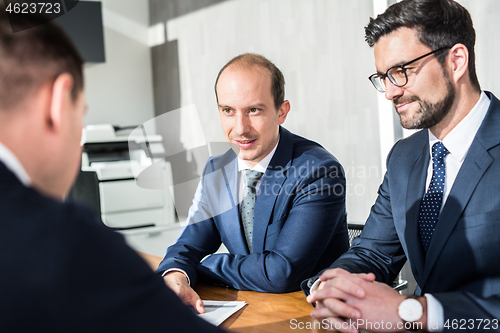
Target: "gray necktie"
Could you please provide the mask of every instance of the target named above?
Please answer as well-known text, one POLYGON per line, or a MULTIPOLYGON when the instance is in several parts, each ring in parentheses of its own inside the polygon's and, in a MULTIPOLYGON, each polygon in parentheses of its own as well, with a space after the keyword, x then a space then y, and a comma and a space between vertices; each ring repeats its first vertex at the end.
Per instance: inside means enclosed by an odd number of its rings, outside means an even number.
POLYGON ((246 238, 248 246, 250 253, 252 253, 252 238, 254 219, 256 196, 256 186, 258 182, 263 175, 262 172, 246 169, 248 170, 243 170, 243 178, 245 182, 245 186, 243 194, 243 199, 241 205, 241 220, 243 225, 246 238))

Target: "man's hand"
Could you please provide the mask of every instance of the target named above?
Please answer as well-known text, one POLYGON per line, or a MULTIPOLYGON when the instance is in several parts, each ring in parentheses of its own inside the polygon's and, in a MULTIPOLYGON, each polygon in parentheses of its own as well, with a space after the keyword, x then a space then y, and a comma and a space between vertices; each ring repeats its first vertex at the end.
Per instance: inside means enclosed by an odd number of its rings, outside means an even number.
POLYGON ((191 288, 189 284, 186 276, 182 272, 176 271, 171 271, 163 277, 166 284, 186 305, 190 305, 199 313, 204 313, 205 311, 203 303, 198 294, 191 288))
MULTIPOLYGON (((398 306, 406 298, 384 283, 374 282, 374 274, 352 274, 341 269, 332 269, 325 272, 320 278, 323 282, 319 289, 308 297, 308 302, 316 302, 320 305, 311 313, 312 317, 320 320, 325 319, 337 326, 331 327, 343 332, 356 332, 360 329, 366 329, 372 331, 404 331, 404 324, 398 314, 398 306), (357 325, 350 325, 351 321, 357 325)), ((423 329, 426 329, 426 305, 425 298, 419 298, 424 307, 424 315, 420 320, 423 329)))
POLYGON ((360 310, 353 306, 346 303, 345 300, 351 297, 358 299, 363 299, 366 295, 365 291, 361 285, 361 281, 373 282, 376 277, 372 274, 353 274, 341 269, 337 268, 325 271, 320 277, 321 282, 317 290, 312 292, 307 298, 308 302, 312 303, 316 302, 316 309, 311 314, 312 317, 319 320, 326 319, 330 322, 335 330, 342 332, 353 332, 349 320, 356 322, 358 319, 362 318, 362 314, 360 310))

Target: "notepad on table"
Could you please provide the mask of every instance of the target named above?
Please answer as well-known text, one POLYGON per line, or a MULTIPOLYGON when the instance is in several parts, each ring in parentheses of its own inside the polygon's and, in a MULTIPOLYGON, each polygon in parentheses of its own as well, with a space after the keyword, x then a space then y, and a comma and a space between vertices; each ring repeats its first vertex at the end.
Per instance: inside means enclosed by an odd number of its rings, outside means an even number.
POLYGON ((247 303, 243 301, 212 301, 204 300, 205 313, 198 315, 202 318, 212 324, 217 326, 246 305, 247 303))

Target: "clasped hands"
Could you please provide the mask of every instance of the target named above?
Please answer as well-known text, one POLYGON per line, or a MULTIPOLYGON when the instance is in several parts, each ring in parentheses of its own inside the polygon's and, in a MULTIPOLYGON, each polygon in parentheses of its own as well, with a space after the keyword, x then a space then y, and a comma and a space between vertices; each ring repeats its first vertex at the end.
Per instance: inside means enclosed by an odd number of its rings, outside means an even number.
POLYGON ((316 303, 316 309, 310 313, 312 317, 322 322, 329 329, 342 332, 359 332, 359 328, 374 331, 403 331, 404 324, 398 315, 398 306, 406 298, 384 283, 375 282, 375 274, 353 274, 339 268, 324 271, 320 278, 321 282, 318 288, 307 297, 308 303, 316 303))

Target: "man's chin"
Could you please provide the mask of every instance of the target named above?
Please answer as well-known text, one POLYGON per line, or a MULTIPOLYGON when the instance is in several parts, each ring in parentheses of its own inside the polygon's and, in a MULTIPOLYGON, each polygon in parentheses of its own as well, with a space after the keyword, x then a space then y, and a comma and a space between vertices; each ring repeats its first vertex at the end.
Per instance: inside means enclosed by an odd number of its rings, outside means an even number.
POLYGON ((253 155, 255 154, 248 154, 242 153, 240 150, 240 154, 239 152, 238 157, 242 160, 246 162, 253 162, 256 158, 257 157, 253 155))
POLYGON ((403 128, 408 130, 421 129, 420 122, 420 121, 414 118, 406 117, 405 117, 401 114, 399 114, 400 118, 400 123, 403 128))
POLYGON ((414 123, 407 123, 401 122, 401 126, 405 129, 408 130, 412 130, 421 129, 421 128, 418 124, 414 123))

